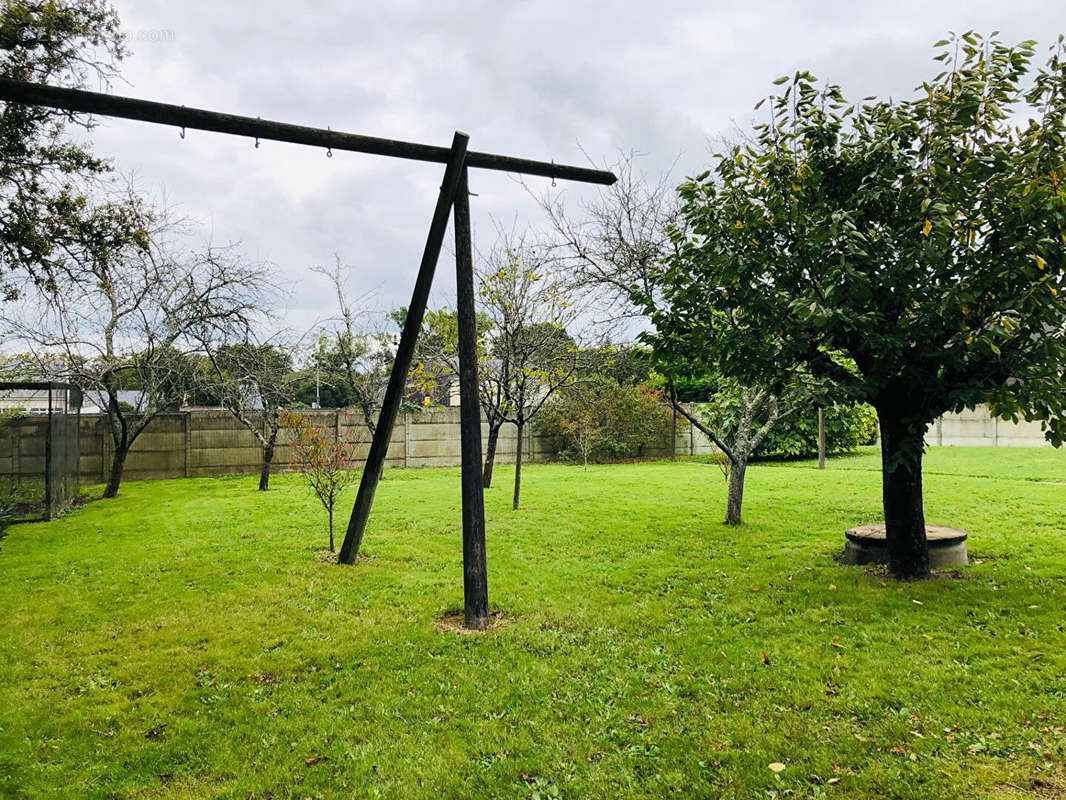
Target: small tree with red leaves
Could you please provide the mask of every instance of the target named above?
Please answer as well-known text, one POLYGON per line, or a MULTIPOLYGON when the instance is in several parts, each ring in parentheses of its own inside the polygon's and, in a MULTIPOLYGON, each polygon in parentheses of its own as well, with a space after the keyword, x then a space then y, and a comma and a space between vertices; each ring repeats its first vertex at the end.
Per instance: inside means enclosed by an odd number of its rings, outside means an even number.
POLYGON ((343 489, 355 480, 359 473, 353 469, 352 448, 338 437, 334 431, 315 424, 304 415, 282 409, 281 413, 283 424, 293 432, 289 463, 290 468, 300 472, 308 486, 312 489, 326 511, 329 519, 329 551, 335 553, 334 536, 334 510, 336 501, 343 489))

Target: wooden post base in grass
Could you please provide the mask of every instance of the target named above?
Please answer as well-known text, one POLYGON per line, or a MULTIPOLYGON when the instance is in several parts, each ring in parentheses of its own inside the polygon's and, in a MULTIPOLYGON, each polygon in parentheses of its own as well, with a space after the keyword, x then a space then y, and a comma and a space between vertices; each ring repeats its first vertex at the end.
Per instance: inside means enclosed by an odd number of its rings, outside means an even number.
MULTIPOLYGON (((872 524, 847 529, 846 534, 847 541, 842 561, 846 564, 890 563, 886 539, 886 526, 882 524, 872 524)), ((930 567, 935 568, 954 566, 964 566, 968 564, 968 557, 966 543, 967 533, 961 529, 935 525, 926 525, 926 535, 928 543, 930 567)))

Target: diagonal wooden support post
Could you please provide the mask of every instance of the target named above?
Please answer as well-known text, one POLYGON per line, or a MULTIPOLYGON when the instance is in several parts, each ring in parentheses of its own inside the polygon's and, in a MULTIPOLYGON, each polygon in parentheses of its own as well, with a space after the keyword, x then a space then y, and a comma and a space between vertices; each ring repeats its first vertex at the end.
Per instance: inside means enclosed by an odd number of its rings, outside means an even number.
POLYGON ((464 590, 464 627, 483 630, 489 623, 488 609, 484 503, 481 436, 481 415, 477 369, 476 320, 471 225, 467 168, 463 167, 454 205, 457 299, 457 337, 458 341, 460 400, 464 590))
POLYGON ((434 273, 452 209, 465 168, 465 160, 469 136, 457 131, 454 137, 411 300, 408 309, 378 421, 364 469, 355 503, 338 559, 341 564, 352 564, 357 556, 386 457, 397 412, 405 394, 407 378, 426 307, 434 273))

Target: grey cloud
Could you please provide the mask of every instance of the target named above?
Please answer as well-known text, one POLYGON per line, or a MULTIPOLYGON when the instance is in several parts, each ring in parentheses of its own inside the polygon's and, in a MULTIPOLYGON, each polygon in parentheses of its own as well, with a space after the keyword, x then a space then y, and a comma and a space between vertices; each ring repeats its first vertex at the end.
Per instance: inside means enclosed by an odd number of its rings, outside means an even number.
MULTIPOLYGON (((134 53, 123 69, 133 88, 117 85, 114 90, 139 96, 369 134, 446 144, 456 128, 471 133, 471 147, 540 159, 585 163, 583 149, 600 162, 632 149, 647 153, 644 168, 655 174, 677 162, 677 175, 698 171, 708 160, 708 140, 750 124, 753 106, 775 77, 804 67, 843 86, 850 96, 907 93, 933 70, 931 44, 949 29, 1001 30, 1006 39, 1050 39, 1063 25, 1059 0, 921 2, 917 0, 696 2, 523 2, 397 0, 389 3, 307 3, 116 0, 127 31, 172 31, 166 41, 131 41, 134 53)), ((350 154, 325 154, 267 142, 258 151, 246 140, 192 132, 181 142, 173 130, 115 121, 97 132, 97 149, 151 185, 166 185, 168 197, 205 222, 217 241, 240 240, 252 257, 275 261, 294 289, 288 309, 295 326, 310 324, 332 300, 327 285, 306 272, 311 265, 329 263, 335 251, 354 268, 353 293, 380 287, 380 306, 386 308, 407 303, 442 168, 350 154)), ((491 215, 505 224, 537 224, 540 215, 523 188, 507 176, 483 173, 472 176, 476 236, 484 247, 495 237, 491 215)), ((453 284, 451 263, 442 258, 436 297, 446 300, 453 284)), ((595 189, 560 186, 575 207, 595 189)), ((533 179, 531 189, 543 192, 549 182, 533 179)))

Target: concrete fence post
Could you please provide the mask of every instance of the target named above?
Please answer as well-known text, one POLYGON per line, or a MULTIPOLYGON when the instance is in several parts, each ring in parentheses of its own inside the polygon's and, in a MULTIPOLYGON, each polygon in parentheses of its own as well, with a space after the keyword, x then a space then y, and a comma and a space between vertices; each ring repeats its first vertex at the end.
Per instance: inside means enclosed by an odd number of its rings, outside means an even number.
POLYGON ((408 411, 404 411, 404 467, 409 467, 413 449, 412 430, 412 414, 408 411))
POLYGON ((101 474, 100 483, 106 483, 110 476, 110 469, 112 457, 113 443, 111 437, 104 428, 104 418, 102 415, 96 428, 101 440, 101 474))
POLYGON ((20 455, 21 445, 21 434, 22 426, 17 424, 9 427, 12 432, 12 474, 17 482, 21 474, 21 459, 20 455))
POLYGON ((192 448, 191 439, 191 430, 192 420, 191 413, 187 411, 182 413, 184 425, 184 442, 185 446, 184 461, 184 477, 190 477, 191 463, 191 452, 192 448))

